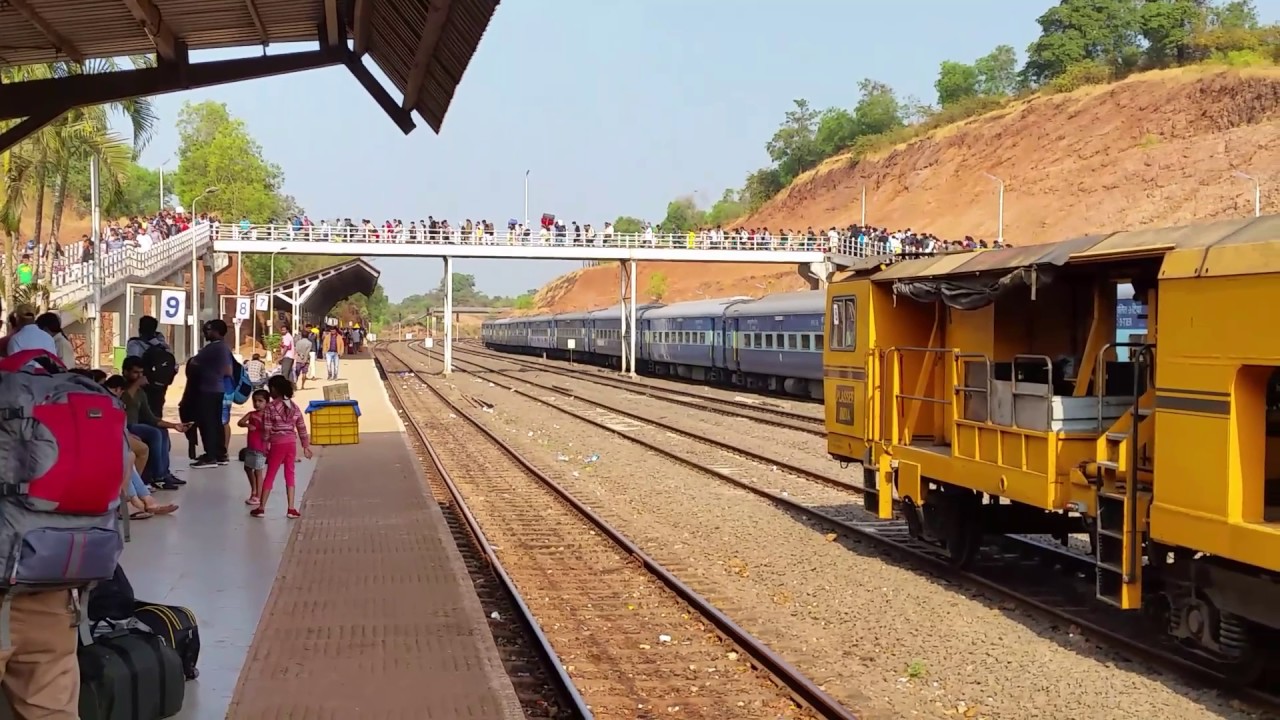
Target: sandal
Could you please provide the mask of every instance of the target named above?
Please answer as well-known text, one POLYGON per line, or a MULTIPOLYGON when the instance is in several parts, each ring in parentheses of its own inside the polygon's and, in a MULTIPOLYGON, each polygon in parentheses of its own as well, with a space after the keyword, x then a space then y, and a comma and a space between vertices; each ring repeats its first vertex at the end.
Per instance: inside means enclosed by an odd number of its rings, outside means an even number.
POLYGON ((260 505, 260 499, 256 496, 251 496, 245 500, 245 505, 255 507, 260 505))
POLYGON ((148 512, 154 515, 167 515, 172 513, 179 509, 178 504, 162 504, 164 505, 159 505, 149 508, 148 512))
POLYGON ((130 520, 143 520, 148 519, 154 517, 153 513, 144 510, 142 511, 137 511, 131 512, 129 516, 130 520))

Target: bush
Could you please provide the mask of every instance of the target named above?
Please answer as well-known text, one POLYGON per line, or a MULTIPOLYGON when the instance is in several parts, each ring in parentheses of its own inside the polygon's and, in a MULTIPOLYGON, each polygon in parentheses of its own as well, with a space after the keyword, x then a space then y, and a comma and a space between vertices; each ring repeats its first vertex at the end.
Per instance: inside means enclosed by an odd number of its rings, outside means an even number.
POLYGON ((647 284, 646 292, 653 302, 658 302, 662 300, 667 290, 667 278, 663 272, 656 272, 651 275, 647 284))
POLYGON ((1272 57, 1260 50, 1236 50, 1216 53, 1207 61, 1211 64, 1224 65, 1235 68, 1263 67, 1275 64, 1272 57))
POLYGON ((1048 81, 1047 92, 1072 92, 1093 85, 1105 85, 1115 79, 1115 74, 1110 67, 1101 63, 1095 63, 1091 60, 1086 63, 1077 63, 1068 68, 1058 76, 1048 81))
POLYGON ((1069 67, 1059 76, 1050 81, 1047 86, 1048 93, 1068 93, 1090 85, 1099 85, 1111 82, 1114 78, 1114 72, 1112 68, 1100 63, 1090 61, 1074 64, 1069 67))

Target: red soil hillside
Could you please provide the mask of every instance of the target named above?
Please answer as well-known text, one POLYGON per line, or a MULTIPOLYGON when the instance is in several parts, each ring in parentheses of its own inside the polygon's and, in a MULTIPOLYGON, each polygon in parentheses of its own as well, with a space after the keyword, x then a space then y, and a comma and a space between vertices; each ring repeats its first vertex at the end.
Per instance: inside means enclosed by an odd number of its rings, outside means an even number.
POLYGON ((1280 69, 1238 70, 1193 67, 1143 74, 1113 85, 1089 87, 1070 94, 1033 97, 855 163, 848 157, 835 157, 804 177, 743 222, 749 226, 790 227, 845 225, 858 221, 860 192, 866 186, 868 222, 879 226, 925 230, 950 239, 967 235, 990 238, 997 235, 997 186, 983 171, 1005 181, 1005 238, 1013 244, 1037 244, 1103 231, 1184 224, 1193 221, 1253 213, 1253 184, 1232 175, 1238 170, 1263 180, 1263 212, 1280 210, 1280 194, 1266 192, 1273 168, 1280 167, 1280 69))
MULTIPOLYGON (((655 300, 650 290, 658 288, 651 284, 655 275, 661 274, 664 280, 656 285, 666 286, 659 300, 669 303, 684 300, 742 295, 758 296, 774 292, 809 289, 792 264, 715 264, 680 262, 637 262, 637 297, 641 303, 655 300)), ((595 309, 619 303, 620 273, 616 262, 601 266, 577 270, 556 279, 540 290, 535 297, 535 307, 540 311, 562 312, 595 309)))
MULTIPOLYGON (((1275 188, 1273 169, 1280 166, 1280 68, 1233 70, 1201 66, 1140 74, 1117 84, 1090 87, 1068 94, 1032 97, 856 162, 849 156, 837 156, 801 178, 741 224, 774 229, 843 226, 858 222, 861 189, 866 186, 869 223, 894 229, 911 228, 948 238, 997 236, 997 187, 983 172, 1000 177, 1005 181, 1005 238, 1014 245, 1050 242, 1102 231, 1174 225, 1253 213, 1253 184, 1232 174, 1238 170, 1262 180, 1262 212, 1280 212, 1280 188, 1275 188)), ((660 271, 668 276, 665 302, 736 294, 759 295, 766 292, 805 288, 793 267, 642 263, 638 289, 643 299, 648 275, 660 271)), ((617 301, 618 272, 615 265, 578 271, 555 280, 537 295, 538 308, 561 310, 597 307, 617 301)))

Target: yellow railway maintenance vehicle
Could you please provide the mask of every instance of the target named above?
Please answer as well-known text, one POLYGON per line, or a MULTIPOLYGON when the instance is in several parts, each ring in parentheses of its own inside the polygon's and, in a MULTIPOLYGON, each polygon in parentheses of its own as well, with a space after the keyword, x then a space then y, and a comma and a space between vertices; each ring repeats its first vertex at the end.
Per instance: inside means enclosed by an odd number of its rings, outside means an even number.
POLYGON ((828 287, 824 384, 829 454, 838 459, 862 463, 867 507, 886 520, 900 512, 914 536, 940 544, 958 565, 969 561, 985 536, 1005 534, 1089 534, 1098 599, 1127 610, 1144 610, 1161 620, 1180 643, 1239 674, 1260 669, 1265 649, 1280 627, 1280 334, 1266 316, 1280 309, 1280 215, 1191 226, 1100 235, 1051 244, 886 261, 882 258, 849 263, 849 275, 828 287), (1148 311, 1148 333, 1139 342, 1116 342, 1117 293, 1127 283, 1148 311))

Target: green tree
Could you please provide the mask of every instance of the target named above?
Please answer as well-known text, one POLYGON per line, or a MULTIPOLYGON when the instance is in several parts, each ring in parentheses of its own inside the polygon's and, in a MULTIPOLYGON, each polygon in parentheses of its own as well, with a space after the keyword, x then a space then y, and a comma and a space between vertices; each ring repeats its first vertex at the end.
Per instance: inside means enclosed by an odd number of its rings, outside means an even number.
POLYGON ((1145 54, 1148 65, 1155 67, 1186 63, 1192 54, 1192 37, 1197 28, 1203 25, 1205 17, 1205 0, 1165 0, 1142 3, 1137 14, 1139 31, 1147 44, 1145 54))
POLYGON ((777 168, 763 168, 748 175, 739 198, 748 212, 754 212, 785 187, 782 176, 777 168))
POLYGON ((706 221, 706 214, 698 208, 692 196, 684 196, 671 201, 668 205, 664 219, 656 228, 657 232, 669 234, 685 233, 691 230, 695 230, 704 225, 706 221))
POLYGON ((975 66, 954 61, 946 60, 941 63, 937 80, 933 83, 937 92, 939 105, 945 107, 959 101, 978 94, 980 78, 979 72, 975 66))
POLYGON ((746 214, 746 208, 740 200, 738 192, 730 188, 725 190, 722 196, 706 213, 705 221, 708 226, 719 227, 730 223, 746 214))
POLYGON ((976 60, 974 66, 978 74, 977 90, 979 95, 994 96, 1005 96, 1014 94, 1018 90, 1017 57, 1015 49, 1009 45, 999 45, 990 53, 976 60))
POLYGON ((854 109, 854 116, 856 123, 856 132, 858 137, 883 134, 903 127, 905 123, 903 106, 890 86, 884 83, 867 78, 859 82, 860 98, 854 109))
POLYGON ((815 139, 821 156, 825 158, 836 154, 846 149, 856 141, 858 136, 858 124, 852 113, 842 108, 829 108, 823 112, 818 124, 815 139))
POLYGON ((279 167, 265 160, 260 146, 250 135, 243 121, 231 116, 225 104, 211 101, 196 104, 185 103, 179 113, 178 123, 179 145, 179 166, 175 177, 174 192, 180 204, 187 205, 208 188, 217 186, 218 192, 202 200, 198 210, 220 215, 225 221, 232 222, 244 217, 255 223, 279 222, 284 203, 280 192, 284 175, 279 167))
POLYGON ((629 216, 620 216, 613 222, 614 232, 622 234, 635 234, 643 231, 643 221, 637 218, 629 216))
POLYGON ((1089 62, 1102 64, 1115 69, 1131 68, 1140 56, 1139 8, 1136 0, 1063 0, 1037 19, 1042 34, 1027 48, 1027 60, 1021 72, 1023 82, 1036 88, 1061 75, 1071 66, 1089 62))
POLYGON ((1250 0, 1233 0, 1233 1, 1209 6, 1205 8, 1205 24, 1208 28, 1222 29, 1255 30, 1259 28, 1260 22, 1255 4, 1250 0))
POLYGON ((786 184, 800 174, 816 166, 823 158, 816 141, 816 135, 820 113, 811 107, 807 100, 796 99, 792 110, 787 112, 783 122, 767 144, 766 149, 786 184))

